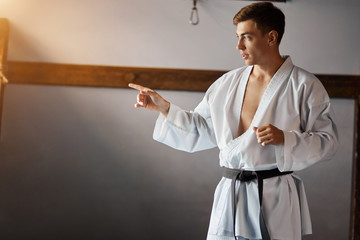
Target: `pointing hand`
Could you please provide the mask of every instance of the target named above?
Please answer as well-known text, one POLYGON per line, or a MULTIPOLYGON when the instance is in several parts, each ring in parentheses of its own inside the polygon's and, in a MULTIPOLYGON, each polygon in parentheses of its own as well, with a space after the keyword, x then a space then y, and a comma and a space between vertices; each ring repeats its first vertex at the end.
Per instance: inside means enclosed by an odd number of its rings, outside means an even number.
POLYGON ((128 86, 131 88, 135 89, 140 91, 140 92, 137 96, 137 102, 135 105, 136 108, 142 107, 149 110, 157 111, 161 113, 162 113, 166 118, 170 107, 170 103, 168 102, 158 94, 158 93, 151 89, 137 84, 130 83, 128 86))

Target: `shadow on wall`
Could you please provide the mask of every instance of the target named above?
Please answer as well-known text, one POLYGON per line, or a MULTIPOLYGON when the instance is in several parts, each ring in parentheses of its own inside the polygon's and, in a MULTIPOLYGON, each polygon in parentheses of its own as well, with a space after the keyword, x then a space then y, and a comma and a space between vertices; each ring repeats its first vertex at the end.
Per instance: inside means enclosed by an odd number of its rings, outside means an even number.
POLYGON ((152 239, 204 239, 206 235, 212 201, 213 192, 219 179, 217 154, 216 150, 205 153, 193 154, 180 153, 153 141, 151 136, 156 115, 133 108, 133 100, 137 93, 130 90, 12 85, 8 85, 5 97, 3 134, 0 146, 0 195, 5 197, 0 198, 0 239, 139 239, 141 235, 152 239))

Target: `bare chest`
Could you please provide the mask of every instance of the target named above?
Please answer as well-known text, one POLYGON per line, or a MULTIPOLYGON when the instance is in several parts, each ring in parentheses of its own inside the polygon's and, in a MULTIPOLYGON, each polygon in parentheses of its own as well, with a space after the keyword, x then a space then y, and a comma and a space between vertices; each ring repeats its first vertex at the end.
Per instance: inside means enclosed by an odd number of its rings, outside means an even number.
POLYGON ((250 126, 259 105, 266 88, 268 84, 268 82, 249 79, 249 81, 246 87, 245 93, 242 106, 238 131, 238 136, 242 135, 250 126))

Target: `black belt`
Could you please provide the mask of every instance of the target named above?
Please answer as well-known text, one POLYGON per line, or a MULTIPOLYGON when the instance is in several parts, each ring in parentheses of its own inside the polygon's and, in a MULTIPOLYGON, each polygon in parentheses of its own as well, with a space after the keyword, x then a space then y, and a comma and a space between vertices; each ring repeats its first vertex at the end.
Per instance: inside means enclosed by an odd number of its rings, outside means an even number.
POLYGON ((249 181, 256 179, 258 180, 258 191, 260 207, 260 214, 259 218, 261 234, 263 240, 271 240, 269 233, 266 226, 263 214, 262 200, 263 190, 263 180, 269 178, 294 173, 292 172, 281 172, 277 169, 257 171, 252 171, 236 169, 232 169, 223 167, 223 177, 228 178, 232 180, 231 185, 232 205, 232 209, 234 229, 234 235, 236 240, 235 231, 235 217, 236 211, 235 202, 235 183, 237 179, 244 182, 249 181))

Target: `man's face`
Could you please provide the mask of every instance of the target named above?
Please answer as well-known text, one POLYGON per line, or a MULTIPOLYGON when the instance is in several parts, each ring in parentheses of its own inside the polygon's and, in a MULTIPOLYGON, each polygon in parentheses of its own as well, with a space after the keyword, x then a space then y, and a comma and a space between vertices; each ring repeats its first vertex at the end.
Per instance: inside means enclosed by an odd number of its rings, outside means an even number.
POLYGON ((264 56, 268 50, 268 39, 267 34, 263 35, 257 27, 255 22, 251 20, 240 22, 237 26, 236 34, 238 38, 237 48, 242 56, 242 57, 247 65, 254 65, 261 64, 265 61, 264 56))

